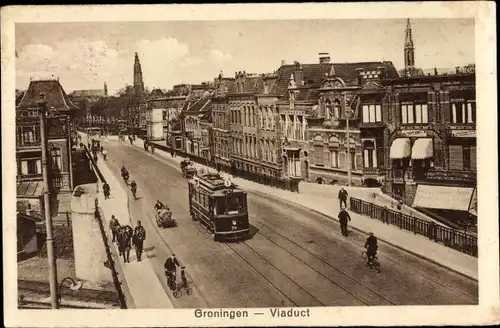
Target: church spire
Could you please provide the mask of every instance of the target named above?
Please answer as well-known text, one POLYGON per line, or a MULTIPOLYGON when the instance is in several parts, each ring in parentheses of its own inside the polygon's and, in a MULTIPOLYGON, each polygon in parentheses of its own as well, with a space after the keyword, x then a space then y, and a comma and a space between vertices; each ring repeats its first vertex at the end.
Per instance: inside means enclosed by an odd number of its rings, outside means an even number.
POLYGON ((137 95, 142 95, 142 94, 144 90, 144 86, 142 74, 142 70, 137 51, 135 54, 134 67, 134 88, 137 95))
POLYGON ((405 70, 407 74, 411 74, 411 71, 413 71, 415 67, 415 63, 414 50, 415 50, 413 41, 412 36, 412 31, 410 21, 410 19, 407 19, 407 26, 405 32, 404 56, 405 70))

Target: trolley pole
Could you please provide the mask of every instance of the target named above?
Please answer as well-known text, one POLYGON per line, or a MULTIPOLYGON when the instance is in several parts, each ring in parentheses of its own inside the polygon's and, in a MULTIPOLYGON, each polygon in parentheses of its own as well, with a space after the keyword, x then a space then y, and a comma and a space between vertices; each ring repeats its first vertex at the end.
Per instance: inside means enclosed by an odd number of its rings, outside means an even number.
POLYGON ((44 189, 44 204, 47 236, 46 237, 47 254, 49 267, 49 279, 51 303, 53 309, 57 309, 59 308, 57 284, 57 267, 54 250, 53 239, 53 226, 50 199, 50 189, 48 167, 48 158, 47 154, 48 146, 48 137, 46 133, 45 118, 47 108, 47 104, 42 95, 39 103, 40 105, 40 128, 41 136, 42 158, 42 169, 44 189))
POLYGON ((345 94, 344 96, 344 100, 346 119, 346 128, 347 148, 347 165, 348 181, 347 186, 350 187, 352 182, 351 163, 351 159, 350 138, 350 134, 349 121, 351 112, 346 99, 345 94))

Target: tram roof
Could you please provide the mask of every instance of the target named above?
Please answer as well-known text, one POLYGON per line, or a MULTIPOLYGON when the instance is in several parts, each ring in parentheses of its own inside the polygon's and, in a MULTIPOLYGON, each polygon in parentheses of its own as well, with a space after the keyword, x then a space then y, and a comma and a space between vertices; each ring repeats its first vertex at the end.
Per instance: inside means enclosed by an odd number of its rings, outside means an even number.
MULTIPOLYGON (((204 173, 206 174, 198 175, 196 179, 200 182, 199 183, 200 187, 210 192, 222 191, 228 189, 230 189, 224 185, 225 180, 218 174, 210 173, 204 173)), ((233 183, 234 187, 232 192, 244 192, 240 189, 233 183)), ((195 183, 195 178, 190 180, 190 183, 195 183)), ((225 195, 222 192, 221 195, 225 195)))

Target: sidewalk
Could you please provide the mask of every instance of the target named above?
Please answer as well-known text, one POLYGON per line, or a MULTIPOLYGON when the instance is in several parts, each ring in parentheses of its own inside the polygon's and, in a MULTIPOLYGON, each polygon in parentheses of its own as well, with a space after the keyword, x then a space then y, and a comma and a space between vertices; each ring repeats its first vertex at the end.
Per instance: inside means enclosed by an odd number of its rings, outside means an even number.
MULTIPOLYGON (((430 261, 466 276, 476 280, 478 279, 478 259, 445 246, 434 242, 421 235, 416 235, 410 232, 402 230, 395 226, 385 224, 378 220, 350 212, 351 218, 350 227, 364 233, 371 231, 381 240, 393 246, 430 261)), ((240 178, 232 177, 233 182, 245 189, 266 196, 271 196, 300 205, 338 222, 337 215, 340 210, 336 196, 333 201, 326 201, 325 197, 312 194, 302 193, 296 193, 260 184, 240 178)), ((155 148, 155 154, 174 162, 179 163, 184 159, 178 156, 172 158, 170 154, 155 148)), ((349 188, 351 196, 358 197, 358 194, 367 193, 373 193, 372 189, 360 188, 357 193, 353 193, 354 188, 349 188)), ((143 140, 137 138, 133 145, 144 150, 144 145, 143 140)), ((208 168, 197 163, 193 163, 194 168, 214 171, 214 168, 208 168)))
MULTIPOLYGON (((126 282, 136 308, 146 309, 163 308, 173 308, 173 306, 156 274, 148 257, 144 254, 141 262, 136 261, 135 249, 131 249, 130 256, 131 263, 124 263, 121 256, 116 261, 121 267, 126 282)), ((99 204, 104 214, 103 221, 105 229, 108 229, 111 215, 115 215, 121 225, 127 225, 134 226, 130 219, 128 208, 128 196, 126 192, 100 157, 97 164, 100 171, 105 176, 110 187, 111 193, 110 199, 104 201, 104 195, 99 192, 99 204)), ((115 254, 118 254, 118 249, 115 243, 110 247, 115 247, 115 254)), ((107 231, 110 244, 112 239, 110 231, 107 231)), ((148 243, 145 242, 143 249, 148 249, 148 243)), ((99 190, 102 190, 102 183, 99 182, 99 190)), ((86 136, 82 135, 82 141, 86 136)))

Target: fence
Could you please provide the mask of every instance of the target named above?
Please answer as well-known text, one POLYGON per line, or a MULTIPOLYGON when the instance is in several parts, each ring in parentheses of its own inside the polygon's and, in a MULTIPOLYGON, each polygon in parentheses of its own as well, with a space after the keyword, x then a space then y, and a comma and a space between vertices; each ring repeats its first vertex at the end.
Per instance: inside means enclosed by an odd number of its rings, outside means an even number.
MULTIPOLYGON (((121 283, 118 278, 118 274, 115 263, 113 259, 108 239, 102 218, 101 212, 99 206, 98 200, 96 197, 95 204, 95 209, 94 214, 95 218, 98 222, 105 249, 107 256, 107 260, 105 264, 112 272, 113 282, 119 298, 120 308, 125 309, 127 308, 126 299, 121 286, 121 283)), ((97 166, 85 144, 84 148, 88 158, 92 165, 96 174, 99 178, 102 183, 107 183, 104 177, 97 166)))
POLYGON ((397 226, 402 229, 418 234, 422 235, 436 242, 470 255, 476 257, 478 256, 478 251, 477 236, 469 235, 465 232, 452 229, 438 225, 435 223, 416 218, 406 214, 359 199, 350 197, 350 210, 356 213, 366 215, 374 219, 380 220, 384 223, 397 226))
MULTIPOLYGON (((218 168, 224 172, 232 174, 234 176, 262 184, 299 193, 299 187, 298 187, 300 180, 277 177, 254 172, 231 169, 222 166, 218 168)), ((217 169, 216 164, 204 158, 203 158, 177 150, 174 151, 178 156, 189 158, 193 162, 215 169, 217 169)), ((154 142, 155 148, 167 152, 171 152, 172 148, 168 146, 155 143, 154 142)), ((150 143, 145 140, 145 146, 150 143)))

